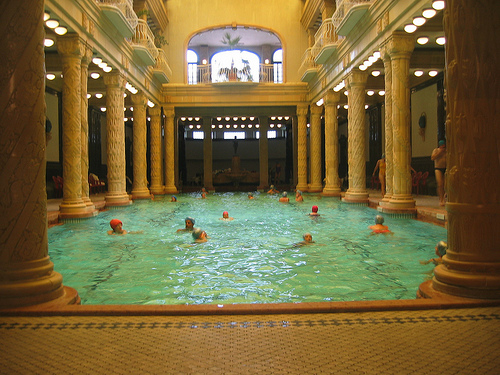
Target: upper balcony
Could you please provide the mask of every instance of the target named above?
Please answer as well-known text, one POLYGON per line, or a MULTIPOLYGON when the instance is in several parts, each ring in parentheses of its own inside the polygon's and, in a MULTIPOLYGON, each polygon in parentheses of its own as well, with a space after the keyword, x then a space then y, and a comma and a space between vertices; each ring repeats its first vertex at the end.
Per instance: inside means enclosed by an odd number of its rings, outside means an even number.
POLYGON ((302 59, 302 63, 299 69, 299 74, 303 82, 310 82, 318 72, 318 67, 315 61, 313 53, 313 47, 309 47, 305 52, 302 59))
POLYGON ((315 63, 320 64, 324 64, 328 59, 336 50, 341 40, 339 38, 337 34, 331 18, 324 21, 321 25, 315 35, 315 43, 312 49, 312 54, 313 54, 315 63))
POLYGON ((138 23, 138 18, 133 9, 133 0, 96 0, 99 5, 101 10, 124 38, 129 38, 133 36, 136 27, 138 23))
POLYGON ((280 73, 282 68, 281 64, 259 64, 259 71, 257 75, 252 72, 249 66, 245 66, 243 69, 229 68, 214 69, 214 65, 210 64, 197 65, 193 64, 188 73, 189 84, 235 84, 240 83, 244 84, 259 83, 282 83, 282 76, 280 73))
POLYGON ((152 67, 152 71, 155 78, 162 83, 168 83, 172 75, 172 72, 169 66, 164 50, 158 47, 158 54, 155 65, 152 67))
POLYGON ((347 36, 357 23, 368 11, 371 4, 373 0, 337 0, 337 8, 332 18, 336 31, 338 35, 347 36))
POLYGON ((155 64, 159 53, 157 48, 154 43, 154 37, 153 33, 147 23, 147 21, 139 19, 134 35, 129 42, 134 50, 134 54, 146 65, 150 66, 155 64))

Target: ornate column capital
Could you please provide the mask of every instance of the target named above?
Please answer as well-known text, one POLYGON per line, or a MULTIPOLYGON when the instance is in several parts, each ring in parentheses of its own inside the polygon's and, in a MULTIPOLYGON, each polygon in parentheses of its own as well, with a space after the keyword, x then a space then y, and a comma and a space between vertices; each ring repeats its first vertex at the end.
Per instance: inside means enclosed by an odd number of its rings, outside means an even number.
POLYGON ((125 77, 120 71, 113 71, 104 75, 103 76, 104 83, 107 87, 111 87, 120 88, 124 89, 125 87, 126 82, 125 77))
POLYGON ((314 103, 310 105, 311 116, 312 115, 316 115, 318 116, 322 114, 323 112, 323 106, 318 106, 314 103))
POLYGON ((57 36, 57 49, 59 54, 63 57, 80 57, 80 58, 84 55, 85 49, 85 43, 79 35, 74 33, 70 33, 63 36, 57 36))
POLYGON ((131 96, 132 102, 134 105, 135 106, 139 106, 146 107, 147 103, 147 98, 145 94, 141 91, 137 92, 139 93, 134 94, 131 96))
POLYGON ((336 105, 339 103, 340 99, 340 93, 329 89, 324 97, 324 103, 325 107, 327 106, 336 105))
MULTIPOLYGON (((163 107, 164 114, 167 118, 174 117, 175 115, 175 108, 172 106, 167 106, 163 107)), ((210 124, 211 126, 211 117, 208 117, 210 124)), ((205 124, 205 120, 204 119, 203 124, 205 124)))
POLYGON ((149 110, 148 110, 151 117, 160 116, 161 114, 161 107, 160 107, 157 105, 153 106, 155 107, 149 108, 149 110))
POLYGON ((297 115, 300 116, 307 116, 308 112, 308 107, 310 107, 306 104, 302 104, 297 106, 297 115))
POLYGON ((367 81, 368 75, 368 73, 366 73, 356 68, 357 69, 354 69, 347 75, 346 80, 346 85, 349 90, 350 87, 359 86, 365 86, 367 81))
POLYGON ((87 41, 83 41, 82 39, 82 64, 88 65, 91 62, 93 54, 93 46, 87 41))
POLYGON ((413 36, 404 32, 394 32, 387 40, 385 47, 387 52, 391 58, 410 58, 411 55, 414 49, 415 41, 413 36))

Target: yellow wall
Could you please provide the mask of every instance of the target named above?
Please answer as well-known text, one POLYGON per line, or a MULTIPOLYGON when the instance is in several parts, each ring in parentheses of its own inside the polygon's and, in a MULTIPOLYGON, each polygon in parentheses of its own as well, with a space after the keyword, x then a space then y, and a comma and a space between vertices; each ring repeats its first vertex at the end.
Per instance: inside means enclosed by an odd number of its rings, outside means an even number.
POLYGON ((285 82, 301 82, 298 73, 304 51, 307 47, 307 34, 300 23, 302 4, 302 0, 275 0, 271 1, 255 0, 234 0, 230 2, 213 0, 169 0, 166 4, 169 23, 166 37, 169 44, 166 49, 169 59, 169 63, 173 73, 171 83, 186 83, 186 63, 185 54, 189 38, 199 30, 214 26, 230 24, 258 26, 274 31, 282 40, 284 52, 285 82))

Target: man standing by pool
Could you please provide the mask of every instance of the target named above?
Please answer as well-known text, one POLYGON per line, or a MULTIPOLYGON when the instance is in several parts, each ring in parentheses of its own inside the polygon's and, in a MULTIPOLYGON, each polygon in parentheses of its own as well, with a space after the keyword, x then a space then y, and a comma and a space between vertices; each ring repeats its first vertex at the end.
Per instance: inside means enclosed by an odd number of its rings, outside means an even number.
POLYGON ((440 140, 438 144, 438 148, 434 149, 431 155, 431 160, 435 161, 434 162, 434 167, 440 206, 445 206, 445 197, 444 180, 446 169, 446 144, 445 140, 440 140))

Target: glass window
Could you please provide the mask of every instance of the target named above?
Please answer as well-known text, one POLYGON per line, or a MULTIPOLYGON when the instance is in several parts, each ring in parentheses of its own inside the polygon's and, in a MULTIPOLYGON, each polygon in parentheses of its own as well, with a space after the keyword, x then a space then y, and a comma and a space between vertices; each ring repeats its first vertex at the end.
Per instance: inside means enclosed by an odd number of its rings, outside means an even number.
MULTIPOLYGON (((275 130, 268 130, 267 133, 267 138, 270 139, 277 138, 277 131, 275 130)), ((260 139, 260 131, 257 131, 256 134, 256 138, 259 139, 260 139)))
POLYGON ((212 69, 212 82, 244 81, 255 82, 259 82, 259 71, 260 61, 258 55, 248 51, 234 50, 230 50, 217 53, 213 56, 211 61, 212 69))
POLYGON ((279 49, 274 52, 273 57, 274 77, 274 83, 283 83, 283 49, 279 49))
POLYGON ((188 50, 187 52, 188 74, 188 84, 196 84, 197 82, 197 73, 198 57, 196 53, 192 50, 188 50))
POLYGON ((192 133, 193 139, 204 139, 204 132, 202 131, 193 131, 192 133))
POLYGON ((246 137, 246 133, 244 132, 230 131, 232 132, 224 132, 223 136, 225 140, 226 139, 234 139, 235 137, 238 139, 245 139, 246 137))

